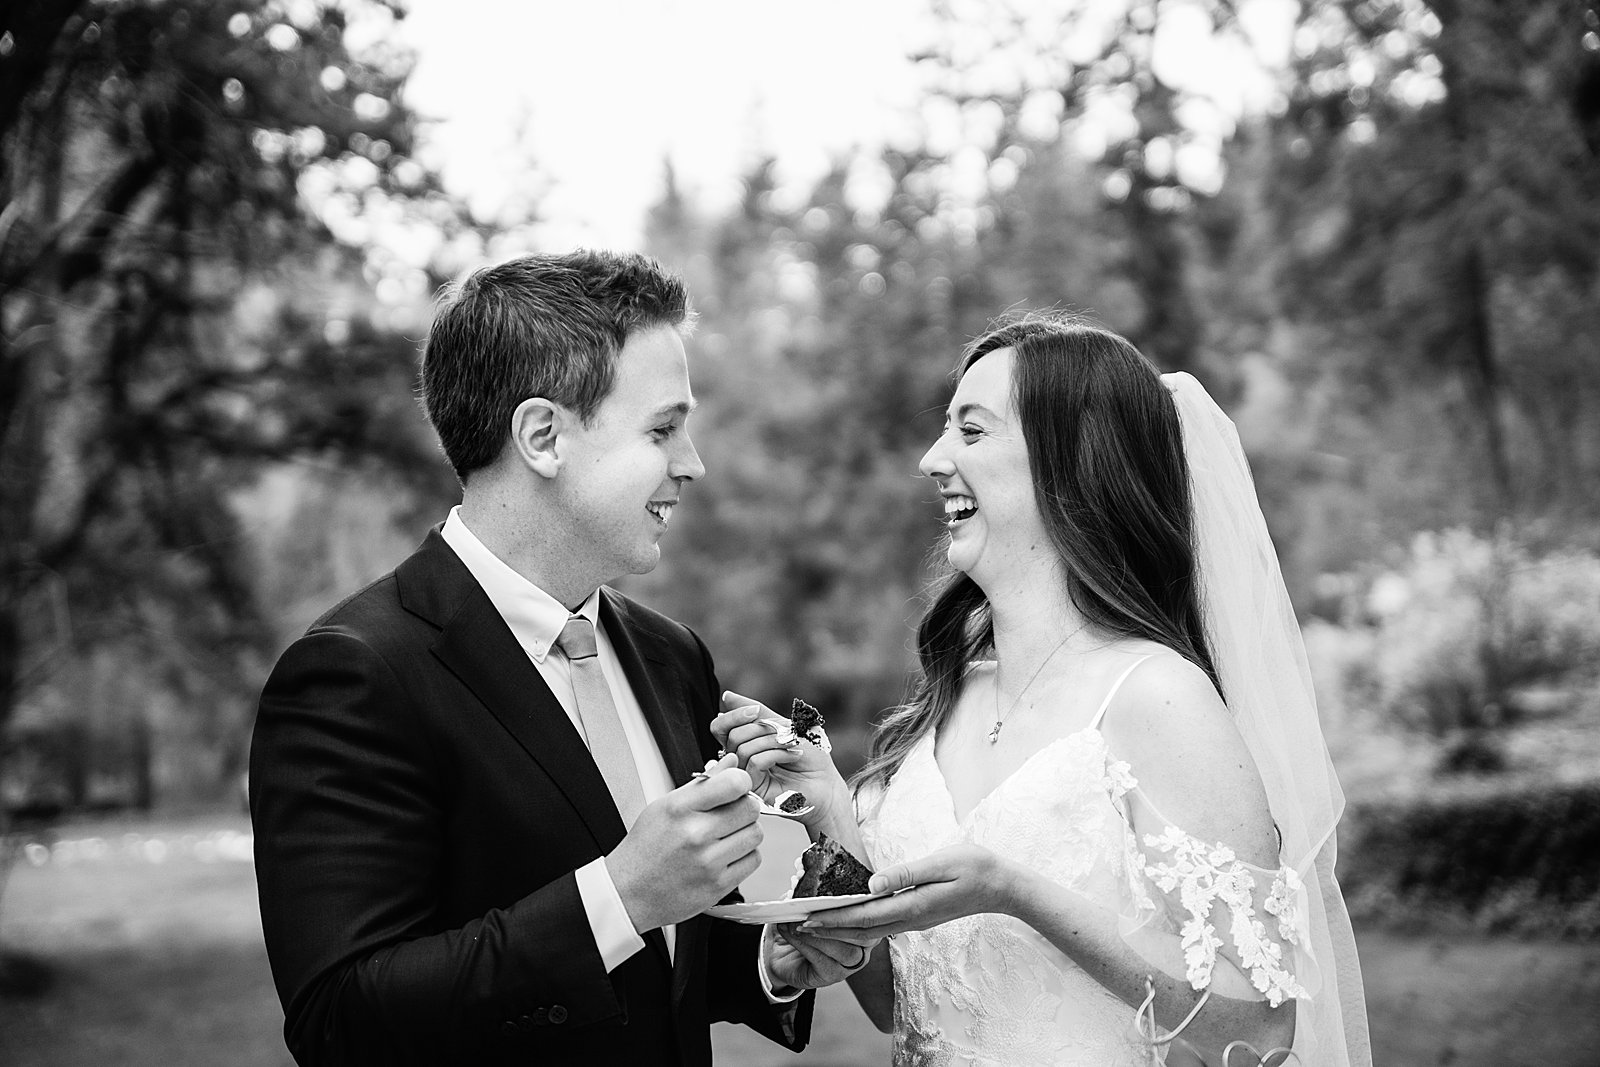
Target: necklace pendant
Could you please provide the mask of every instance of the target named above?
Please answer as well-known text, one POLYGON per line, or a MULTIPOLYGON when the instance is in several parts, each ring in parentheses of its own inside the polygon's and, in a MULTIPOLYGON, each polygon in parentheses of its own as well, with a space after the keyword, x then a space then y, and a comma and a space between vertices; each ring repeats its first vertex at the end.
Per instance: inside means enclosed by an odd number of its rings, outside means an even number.
POLYGON ((999 736, 1002 726, 1002 722, 997 720, 987 735, 988 740, 991 745, 997 744, 999 736))

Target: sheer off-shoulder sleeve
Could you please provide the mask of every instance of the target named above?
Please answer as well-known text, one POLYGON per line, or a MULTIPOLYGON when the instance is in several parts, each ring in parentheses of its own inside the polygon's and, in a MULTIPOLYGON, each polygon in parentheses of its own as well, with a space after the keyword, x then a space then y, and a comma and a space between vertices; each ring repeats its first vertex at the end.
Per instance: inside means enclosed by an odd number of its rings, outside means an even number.
POLYGON ((1281 864, 1270 870, 1241 859, 1229 842, 1201 840, 1161 813, 1139 788, 1126 763, 1112 762, 1113 798, 1124 814, 1124 882, 1120 905, 1120 928, 1125 942, 1154 966, 1194 987, 1236 999, 1265 1000, 1273 1006, 1312 997, 1321 982, 1317 963, 1312 954, 1306 879, 1293 867, 1281 864))

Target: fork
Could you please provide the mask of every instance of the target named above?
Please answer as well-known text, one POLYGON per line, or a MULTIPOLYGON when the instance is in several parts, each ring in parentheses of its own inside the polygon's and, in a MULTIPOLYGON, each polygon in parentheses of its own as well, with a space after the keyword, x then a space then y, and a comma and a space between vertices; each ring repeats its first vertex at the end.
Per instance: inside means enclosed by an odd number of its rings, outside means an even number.
MULTIPOLYGON (((781 805, 786 801, 797 796, 804 799, 804 794, 794 790, 783 790, 771 804, 752 790, 748 795, 756 798, 761 805, 760 814, 795 819, 799 819, 815 810, 815 805, 807 803, 793 810, 784 810, 781 805)), ((706 780, 711 776, 706 770, 692 774, 692 780, 706 780)))

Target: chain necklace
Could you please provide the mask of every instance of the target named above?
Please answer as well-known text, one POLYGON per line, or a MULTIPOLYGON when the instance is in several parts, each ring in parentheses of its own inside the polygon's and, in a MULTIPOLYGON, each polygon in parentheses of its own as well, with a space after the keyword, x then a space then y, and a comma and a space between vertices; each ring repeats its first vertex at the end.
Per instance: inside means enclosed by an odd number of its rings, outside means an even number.
POLYGON ((1003 719, 1011 714, 1033 683, 1052 659, 1057 655, 1070 639, 1086 628, 1087 622, 1071 632, 1058 643, 1035 670, 1003 715, 1000 711, 1000 661, 996 656, 995 721, 987 736, 990 745, 997 744, 1003 724, 1003 719))

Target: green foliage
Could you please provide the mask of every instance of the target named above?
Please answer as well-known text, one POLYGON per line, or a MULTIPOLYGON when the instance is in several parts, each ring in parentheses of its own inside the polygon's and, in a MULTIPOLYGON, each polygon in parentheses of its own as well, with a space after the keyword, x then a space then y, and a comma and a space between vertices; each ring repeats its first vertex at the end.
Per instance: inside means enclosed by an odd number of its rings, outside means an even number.
POLYGON ((1349 810, 1340 843, 1340 880, 1353 915, 1359 920, 1381 920, 1408 926, 1592 939, 1600 934, 1600 785, 1592 781, 1580 784, 1473 785, 1430 796, 1356 804, 1349 810))

